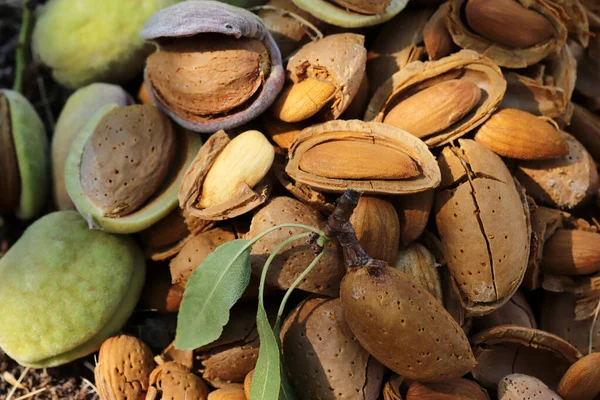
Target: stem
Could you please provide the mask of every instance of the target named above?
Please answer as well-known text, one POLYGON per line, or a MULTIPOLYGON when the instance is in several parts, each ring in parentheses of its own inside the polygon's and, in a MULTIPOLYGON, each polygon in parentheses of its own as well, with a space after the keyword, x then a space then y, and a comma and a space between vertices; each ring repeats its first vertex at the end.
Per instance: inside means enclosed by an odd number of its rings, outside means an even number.
POLYGON ((27 51, 29 47, 29 42, 31 31, 31 23, 33 19, 33 12, 34 2, 30 1, 26 1, 23 6, 22 22, 19 37, 19 43, 16 49, 15 77, 13 89, 18 92, 22 92, 23 71, 25 68, 27 55, 27 51))
POLYGON ((304 237, 308 237, 312 234, 308 232, 293 236, 284 241, 277 246, 271 253, 267 259, 263 268, 261 275, 259 287, 259 304, 262 305, 264 304, 264 288, 268 269, 274 259, 283 248, 289 244, 304 237))
POLYGON ((278 311, 274 329, 277 332, 279 328, 282 316, 287 302, 292 292, 312 270, 318 263, 324 254, 329 242, 327 242, 323 247, 321 251, 315 258, 311 263, 293 283, 288 289, 285 294, 282 300, 278 311))

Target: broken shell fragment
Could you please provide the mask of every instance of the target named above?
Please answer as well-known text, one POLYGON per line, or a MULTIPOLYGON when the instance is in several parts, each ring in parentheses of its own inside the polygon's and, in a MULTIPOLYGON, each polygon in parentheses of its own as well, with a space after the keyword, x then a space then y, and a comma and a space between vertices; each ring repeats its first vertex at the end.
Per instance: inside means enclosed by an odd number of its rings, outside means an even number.
POLYGON ((87 123, 73 142, 65 166, 65 174, 67 190, 77 209, 91 226, 117 233, 132 233, 144 230, 168 215, 177 207, 177 191, 184 174, 194 155, 200 147, 202 142, 198 135, 175 128, 167 117, 152 105, 137 105, 122 107, 107 105, 100 109, 87 123))
POLYGON ((430 147, 440 146, 460 137, 481 124, 494 112, 506 90, 506 83, 499 68, 490 60, 472 51, 464 50, 450 56, 431 62, 413 62, 395 74, 377 90, 370 102, 365 113, 365 120, 385 123, 400 127, 419 137, 430 147), (429 107, 422 107, 423 102, 429 107))
POLYGON ((325 0, 293 0, 295 5, 317 18, 330 24, 346 28, 356 28, 370 26, 382 23, 387 21, 404 9, 409 0, 371 0, 367 1, 353 0, 338 0, 330 2, 325 0))
POLYGON ((255 208, 267 200, 271 187, 267 175, 274 161, 274 148, 263 134, 257 131, 252 130, 244 132, 232 139, 224 131, 220 131, 210 137, 198 153, 186 172, 179 191, 179 204, 190 216, 207 220, 222 220, 236 217, 255 208))
POLYGON ((292 178, 313 188, 326 192, 340 193, 349 188, 362 191, 369 194, 408 194, 421 192, 438 186, 440 181, 439 168, 427 146, 418 138, 400 129, 383 124, 362 122, 357 120, 350 121, 332 121, 310 127, 302 131, 290 148, 286 172, 292 178))
POLYGON ((529 210, 522 190, 517 184, 501 159, 486 147, 471 140, 459 139, 459 147, 447 147, 443 150, 439 160, 442 177, 441 189, 436 196, 436 221, 444 250, 444 254, 453 277, 455 289, 468 313, 474 316, 490 313, 508 301, 520 284, 526 271, 530 247, 531 226, 529 219, 529 210))
POLYGON ((455 43, 462 48, 473 50, 490 58, 499 66, 513 68, 523 68, 538 62, 566 43, 567 35, 567 30, 559 14, 551 3, 543 0, 497 0, 492 3, 484 0, 450 0, 446 22, 450 33, 455 43))
POLYGON ((328 36, 322 39, 306 44, 291 57, 287 65, 287 83, 274 105, 272 110, 274 115, 281 120, 290 123, 299 122, 320 113, 315 119, 323 121, 337 119, 348 107, 358 92, 365 73, 367 52, 364 46, 364 36, 356 34, 345 33, 328 36))
POLYGON ((279 49, 265 25, 257 16, 243 9, 215 1, 185 1, 166 8, 154 14, 146 23, 140 34, 144 40, 155 42, 160 48, 148 58, 145 71, 145 80, 149 95, 154 102, 181 126, 194 131, 208 133, 239 126, 255 118, 268 108, 282 88, 284 76, 279 49), (181 20, 190 22, 182 25, 181 20))

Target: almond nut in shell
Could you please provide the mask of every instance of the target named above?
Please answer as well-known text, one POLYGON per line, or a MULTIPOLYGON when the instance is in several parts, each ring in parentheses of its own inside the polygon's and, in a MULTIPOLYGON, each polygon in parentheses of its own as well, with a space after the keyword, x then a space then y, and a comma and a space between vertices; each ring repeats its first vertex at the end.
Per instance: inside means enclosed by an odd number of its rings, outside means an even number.
POLYGON ((390 199, 395 206, 400 220, 401 238, 401 242, 405 246, 416 240, 421 236, 425 229, 433 206, 435 195, 435 191, 431 189, 423 192, 408 195, 394 196, 390 199))
POLYGON ((400 129, 382 124, 353 121, 332 121, 310 127, 302 131, 290 148, 286 173, 295 180, 321 191, 339 193, 349 188, 362 191, 369 194, 408 194, 421 192, 439 186, 439 168, 427 146, 419 139, 400 129))
POLYGON ((177 207, 177 191, 186 169, 202 142, 198 135, 176 128, 166 116, 152 105, 138 105, 119 107, 113 104, 104 106, 86 123, 73 142, 65 166, 66 188, 77 209, 91 226, 117 233, 133 233, 146 229, 165 217, 177 207))
POLYGON ((179 190, 179 204, 190 216, 206 220, 220 220, 234 218, 255 208, 266 201, 270 192, 271 186, 267 175, 274 160, 274 148, 263 134, 254 130, 249 130, 233 138, 222 130, 211 136, 197 154, 186 172, 179 190))
POLYGON ((152 390, 158 391, 160 400, 175 400, 188 399, 207 400, 209 389, 203 380, 199 377, 195 375, 187 368, 175 362, 167 362, 158 366, 152 371, 149 382, 152 390))
POLYGON ((358 92, 365 73, 367 52, 364 46, 364 37, 356 34, 346 33, 331 35, 317 41, 306 44, 291 57, 287 65, 287 82, 284 89, 273 106, 273 114, 283 121, 291 123, 299 122, 321 112, 317 119, 322 121, 336 119, 347 109, 358 92))
POLYGON ((376 399, 381 389, 384 369, 358 342, 345 321, 343 308, 339 299, 310 298, 297 306, 286 319, 282 327, 281 336, 284 356, 291 380, 295 386, 300 399, 310 400, 318 398, 328 398, 334 393, 339 397, 358 400, 367 399, 376 399))
POLYGON ((599 186, 598 173, 594 161, 582 144, 569 134, 561 132, 567 144, 569 151, 567 155, 550 160, 534 161, 522 161, 518 162, 514 175, 525 188, 528 194, 541 204, 556 208, 571 209, 589 200, 599 186))
POLYGON ((480 126, 474 138, 476 142, 483 144, 501 156, 525 160, 540 160, 556 158, 567 155, 569 149, 564 138, 556 127, 546 121, 526 112, 515 109, 501 109, 492 115, 484 124, 480 126))
POLYGON ((377 89, 367 108, 364 120, 369 121, 382 122, 400 127, 419 137, 430 147, 443 145, 465 134, 485 121, 494 112, 506 90, 506 83, 499 68, 490 59, 471 51, 461 51, 450 56, 431 62, 413 62, 395 74, 384 84, 377 89), (429 107, 422 107, 423 102, 429 107))
POLYGON ((160 48, 147 59, 145 71, 145 82, 152 100, 181 126, 194 131, 208 133, 239 126, 255 118, 268 108, 282 88, 284 75, 279 49, 268 30, 259 17, 243 9, 215 1, 199 2, 182 2, 158 11, 145 24, 141 31, 142 39, 155 42, 160 48), (181 25, 182 20, 190 22, 181 25))
POLYGON ((422 287, 429 291, 439 301, 443 304, 443 296, 441 278, 438 269, 438 265, 432 253, 422 245, 418 243, 413 243, 399 250, 395 261, 393 267, 409 275, 422 287))
POLYGON ((448 147, 443 150, 439 160, 442 177, 442 185, 436 196, 436 222, 444 249, 444 254, 453 277, 455 289, 468 313, 474 316, 490 313, 508 301, 520 284, 527 269, 531 230, 528 207, 522 191, 501 159, 487 148, 471 140, 459 139, 459 147, 448 147))
POLYGON ((100 349, 94 373, 96 385, 100 394, 101 400, 122 400, 137 399, 144 396, 149 386, 149 377, 155 366, 153 353, 147 345, 135 337, 127 335, 119 335, 105 340, 100 349))
POLYGON ((498 400, 511 400, 534 399, 563 400, 557 393, 552 390, 542 381, 535 377, 523 374, 510 374, 503 378, 498 385, 498 400))
MULTIPOLYGON (((325 225, 325 220, 318 212, 297 200, 287 197, 277 197, 272 199, 260 210, 254 215, 247 239, 251 239, 267 229, 283 223, 290 223, 303 224, 323 229, 325 225)), ((314 258, 314 251, 307 242, 297 241, 283 248, 281 253, 275 257, 267 273, 266 283, 284 290, 289 288, 294 281, 310 263, 314 258)), ((334 297, 338 295, 340 282, 345 272, 341 252, 335 239, 328 248, 320 261, 299 285, 299 289, 310 292, 334 297)), ((302 232, 300 228, 280 228, 269 235, 259 240, 251 249, 251 261, 254 276, 260 276, 264 263, 275 247, 288 238, 302 232)))
POLYGON ((523 68, 538 62, 566 43, 567 29, 553 4, 543 0, 499 0, 492 3, 484 0, 450 0, 446 22, 453 40, 459 47, 476 51, 492 59, 498 66, 513 68, 523 68))

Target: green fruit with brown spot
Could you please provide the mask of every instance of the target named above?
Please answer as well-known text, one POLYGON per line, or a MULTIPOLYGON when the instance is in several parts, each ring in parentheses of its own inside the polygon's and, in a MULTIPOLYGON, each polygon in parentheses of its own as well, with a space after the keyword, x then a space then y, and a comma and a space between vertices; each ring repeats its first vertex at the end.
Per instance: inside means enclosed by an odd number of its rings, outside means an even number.
POLYGON ((398 374, 412 380, 423 381, 440 381, 461 377, 475 367, 475 359, 468 341, 462 329, 436 298, 418 284, 408 275, 389 266, 384 266, 364 266, 350 269, 342 281, 340 295, 346 320, 350 328, 362 346, 381 363, 398 374))

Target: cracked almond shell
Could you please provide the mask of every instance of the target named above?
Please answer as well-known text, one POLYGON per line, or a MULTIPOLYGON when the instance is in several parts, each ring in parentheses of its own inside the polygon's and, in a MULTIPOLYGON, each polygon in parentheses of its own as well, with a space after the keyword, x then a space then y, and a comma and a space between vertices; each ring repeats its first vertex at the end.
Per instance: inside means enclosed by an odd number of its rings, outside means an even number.
POLYGON ((471 341, 477 364, 472 372, 474 379, 483 387, 491 391, 495 390, 498 384, 505 376, 515 373, 526 373, 537 377, 552 389, 556 388, 560 380, 569 367, 581 357, 581 353, 574 347, 559 337, 544 331, 530 328, 505 325, 485 330, 471 337, 471 341))
MULTIPOLYGON (((317 211, 297 200, 287 197, 275 197, 254 215, 246 240, 250 240, 262 232, 277 225, 286 223, 303 224, 321 229, 325 227, 326 221, 317 211)), ((295 280, 306 268, 314 258, 313 248, 305 241, 301 239, 284 247, 274 259, 267 273, 266 283, 284 290, 288 289, 295 280)), ((299 285, 298 289, 318 294, 335 297, 339 292, 339 285, 345 271, 342 255, 336 240, 332 240, 320 261, 299 285)), ((285 240, 305 230, 298 228, 279 228, 272 233, 262 238, 252 246, 251 253, 252 270, 255 276, 260 276, 264 263, 273 250, 285 240)))
MULTIPOLYGON (((538 62, 566 43, 567 30, 559 14, 552 3, 546 0, 512 0, 544 17, 550 24, 553 30, 549 38, 526 48, 510 48, 483 37, 471 30, 464 16, 465 7, 469 0, 451 0, 449 3, 448 12, 446 16, 446 23, 453 40, 459 47, 475 51, 489 58, 499 66, 511 68, 523 68, 538 62)), ((506 29, 501 33, 508 36, 512 33, 510 29, 506 29)), ((510 20, 505 23, 511 24, 510 20)))
MULTIPOLYGON (((188 100, 181 102, 177 95, 165 97, 165 93, 160 92, 153 80, 162 79, 168 75, 168 70, 161 68, 156 69, 154 64, 147 64, 145 71, 145 80, 150 98, 178 124, 193 131, 208 133, 213 133, 221 129, 237 127, 256 118, 271 105, 282 88, 284 80, 284 74, 280 52, 267 28, 259 17, 246 10, 216 1, 185 1, 158 11, 148 20, 142 29, 141 34, 142 39, 157 43, 160 47, 170 43, 176 47, 181 40, 182 51, 191 50, 188 57, 180 60, 192 63, 188 65, 190 72, 183 79, 188 79, 197 71, 190 57, 211 57, 211 53, 206 51, 212 46, 219 46, 219 34, 224 41, 233 40, 232 46, 238 45, 242 46, 242 51, 232 59, 224 62, 221 68, 213 69, 209 66, 218 60, 195 60, 208 67, 206 74, 213 73, 222 74, 244 55, 252 55, 244 47, 242 40, 261 50, 265 49, 268 55, 268 60, 253 58, 253 62, 258 62, 260 70, 248 71, 256 77, 255 84, 251 89, 252 94, 232 109, 222 112, 215 111, 233 96, 241 95, 237 89, 222 99, 217 101, 208 110, 204 106, 208 96, 223 88, 220 85, 208 91, 206 96, 198 96, 187 88, 180 96, 189 96, 188 100), (205 45, 209 47, 203 52, 194 52, 193 47, 205 45), (268 71, 263 68, 268 62, 268 71)), ((181 91, 183 86, 178 86, 166 80, 163 87, 181 91)), ((179 79, 176 72, 179 61, 174 60, 172 79, 179 79)), ((240 71, 236 68, 228 72, 234 75, 240 71)), ((198 80, 192 80, 188 85, 198 84, 198 80)), ((240 67, 251 67, 248 62, 240 67)), ((233 79, 232 84, 239 83, 233 79)))
MULTIPOLYGON (((272 186, 268 174, 264 173, 259 182, 251 187, 245 180, 250 169, 248 166, 240 165, 240 161, 259 162, 258 157, 263 156, 263 153, 253 152, 251 148, 236 148, 245 153, 234 159, 229 151, 228 161, 236 162, 237 164, 231 168, 232 174, 228 179, 227 183, 238 182, 234 195, 226 200, 211 204, 204 208, 203 204, 204 184, 212 168, 219 159, 219 156, 225 152, 229 144, 235 140, 223 131, 219 131, 210 137, 198 152, 185 173, 178 195, 180 207, 185 210, 189 217, 198 218, 204 220, 219 220, 230 219, 250 211, 264 203, 269 197, 272 186), (241 177, 234 176, 237 172, 241 177)), ((223 194, 216 187, 212 192, 223 194)), ((263 136, 264 142, 269 142, 263 136)), ((270 156, 274 158, 274 151, 270 156)), ((246 131, 246 133, 258 131, 246 131)), ((226 168, 225 164, 220 166, 226 168)))
MULTIPOLYGON (((464 50, 436 61, 411 63, 396 73, 378 88, 370 102, 365 113, 365 121, 383 122, 393 108, 403 101, 439 84, 455 79, 459 83, 473 85, 480 89, 481 97, 477 104, 458 120, 445 128, 422 137, 423 141, 430 147, 440 146, 462 136, 480 125, 492 114, 499 104, 506 90, 506 82, 499 68, 489 59, 472 51, 464 50)), ((422 119, 433 118, 425 108, 425 114, 421 116, 422 119)), ((451 107, 452 103, 445 106, 451 107)))
POLYGON ((529 211, 524 195, 502 160, 490 150, 472 140, 459 139, 459 147, 446 147, 442 152, 439 162, 442 173, 442 184, 436 196, 436 222, 440 235, 446 259, 453 278, 454 287, 468 313, 474 316, 490 313, 508 301, 520 285, 526 271, 530 247, 531 224, 529 218, 529 211))
POLYGON ((0 189, 2 189, 2 198, 0 202, 0 213, 9 212, 14 213, 19 219, 26 220, 32 219, 40 213, 45 205, 49 186, 48 166, 49 162, 48 147, 48 142, 44 126, 36 111, 27 99, 19 93, 8 89, 0 89, 0 165, 2 169, 2 176, 0 180, 0 189))
POLYGON ((68 155, 65 167, 65 179, 67 190, 77 209, 92 227, 116 233, 133 233, 146 229, 166 216, 177 207, 177 192, 186 170, 202 143, 201 139, 197 135, 182 129, 176 129, 166 117, 155 115, 160 112, 151 105, 120 107, 106 104, 88 122, 75 139, 68 155), (164 181, 160 186, 156 185, 152 193, 147 192, 146 183, 141 178, 155 176, 157 166, 148 162, 157 159, 147 157, 153 153, 160 153, 161 149, 144 140, 147 136, 160 136, 159 127, 173 130, 174 138, 174 157, 167 167, 167 172, 163 171, 164 181), (120 204, 129 205, 129 194, 138 199, 138 206, 125 216, 113 217, 105 212, 106 208, 101 207, 86 195, 95 191, 102 200, 104 192, 120 204), (87 163, 86 177, 84 171, 87 156, 92 161, 107 161, 96 166, 87 163), (138 119, 153 113, 156 122, 144 117, 145 124, 139 124, 138 119), (145 194, 146 200, 140 202, 138 189, 145 194), (101 149, 101 143, 106 148, 96 156, 94 148, 101 149), (109 188, 104 191, 98 192, 101 188, 109 188), (92 179, 105 180, 100 182, 92 179))
POLYGON ((325 0, 293 0, 295 5, 319 19, 333 25, 348 28, 356 28, 370 26, 383 23, 392 18, 406 7, 408 0, 389 0, 384 12, 377 14, 370 15, 357 12, 325 0))
POLYGON ((506 325, 513 325, 531 328, 537 328, 535 316, 525 296, 523 291, 519 290, 510 298, 508 302, 498 309, 491 313, 482 317, 474 318, 473 323, 475 328, 479 331, 497 326, 506 325))
POLYGON ((384 124, 353 121, 332 121, 306 128, 296 139, 289 150, 289 159, 285 172, 295 180, 323 192, 341 193, 350 188, 369 194, 408 194, 421 192, 438 186, 440 181, 439 168, 427 146, 419 139, 403 130, 384 124))
POLYGON ((380 392, 385 368, 371 356, 357 341, 345 320, 343 308, 339 299, 317 298, 310 298, 298 305, 287 317, 282 327, 281 333, 282 349, 289 374, 300 399, 309 400, 329 397, 333 392, 339 397, 350 400, 375 399, 380 392))
POLYGON ((590 200, 600 184, 597 170, 593 158, 581 143, 569 134, 562 132, 563 137, 568 146, 568 153, 564 156, 550 160, 536 161, 522 161, 518 162, 514 175, 525 188, 528 194, 541 204, 560 209, 572 209, 590 200))

